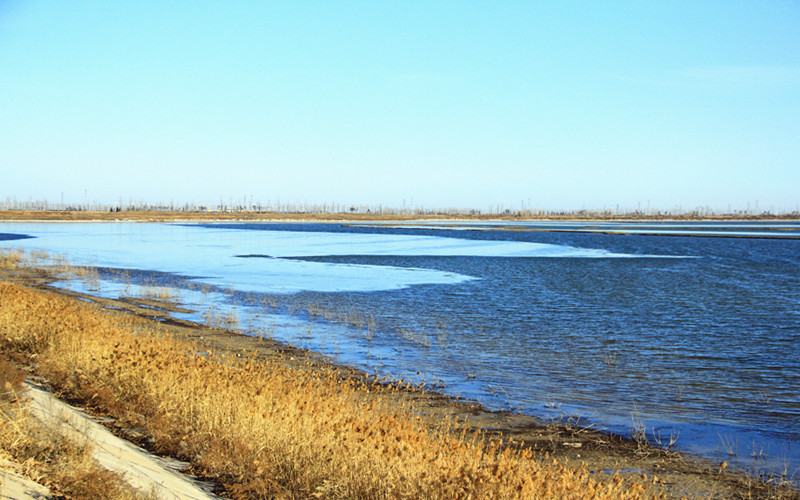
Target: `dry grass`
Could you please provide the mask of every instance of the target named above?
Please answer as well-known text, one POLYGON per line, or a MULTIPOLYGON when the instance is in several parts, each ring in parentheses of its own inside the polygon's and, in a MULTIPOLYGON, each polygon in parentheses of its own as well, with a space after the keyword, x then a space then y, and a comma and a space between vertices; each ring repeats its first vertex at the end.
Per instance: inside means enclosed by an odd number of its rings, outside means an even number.
POLYGON ((178 291, 174 288, 167 286, 143 286, 140 291, 139 295, 141 298, 154 300, 167 301, 177 301, 180 297, 178 291))
POLYGON ((30 415, 26 401, 19 398, 26 373, 18 368, 17 364, 6 360, 0 360, 0 456, 19 464, 23 475, 49 488, 53 493, 66 498, 92 500, 122 500, 153 497, 138 492, 125 483, 122 477, 99 466, 92 456, 92 450, 88 443, 68 438, 53 427, 45 425, 30 415))
POLYGON ((0 249, 0 269, 14 269, 18 267, 23 263, 24 257, 24 252, 19 249, 12 249, 8 250, 0 249))
POLYGON ((216 479, 233 498, 588 498, 641 498, 643 485, 623 482, 618 476, 606 483, 595 482, 587 471, 532 457, 531 453, 516 446, 458 430, 452 422, 444 422, 434 431, 406 406, 386 403, 397 398, 381 398, 381 392, 400 392, 398 387, 381 387, 342 379, 335 370, 294 366, 280 361, 235 360, 195 354, 197 348, 154 331, 143 321, 108 314, 91 305, 12 284, 0 283, 0 348, 28 356, 60 391, 111 413, 127 425, 145 430, 157 450, 191 461, 195 472, 216 479))

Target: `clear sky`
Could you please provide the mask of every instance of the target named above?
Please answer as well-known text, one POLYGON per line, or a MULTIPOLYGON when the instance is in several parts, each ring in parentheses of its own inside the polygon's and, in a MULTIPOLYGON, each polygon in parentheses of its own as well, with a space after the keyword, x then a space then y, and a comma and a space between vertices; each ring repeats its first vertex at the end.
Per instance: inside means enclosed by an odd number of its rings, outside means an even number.
POLYGON ((0 201, 7 198, 105 202, 125 201, 219 203, 220 199, 357 204, 436 207, 569 209, 711 207, 795 209, 800 205, 800 1, 535 2, 531 1, 77 1, 3 0, 0 4, 0 201))

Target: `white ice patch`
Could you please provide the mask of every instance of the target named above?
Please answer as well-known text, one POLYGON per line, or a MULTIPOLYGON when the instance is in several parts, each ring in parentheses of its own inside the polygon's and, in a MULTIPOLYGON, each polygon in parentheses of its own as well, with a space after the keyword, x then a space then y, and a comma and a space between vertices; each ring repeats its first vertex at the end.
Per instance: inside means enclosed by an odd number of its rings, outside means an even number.
POLYGON ((161 271, 196 277, 201 282, 243 290, 273 293, 291 293, 304 290, 325 292, 393 290, 419 284, 453 284, 475 279, 465 275, 429 269, 305 261, 297 258, 332 256, 471 256, 494 257, 634 257, 601 250, 525 242, 472 240, 431 236, 249 230, 182 225, 138 223, 0 223, 0 232, 26 234, 37 238, 2 242, 2 246, 13 246, 62 254, 75 264, 161 271), (244 254, 279 258, 241 258, 244 254))
MULTIPOLYGON (((633 255, 612 253, 604 250, 579 248, 560 245, 513 241, 478 240, 417 235, 306 232, 257 230, 245 232, 258 234, 267 233, 257 242, 258 248, 243 255, 266 255, 274 257, 372 256, 440 256, 515 257, 568 257, 591 258, 626 257, 642 257, 633 255)), ((235 229, 220 228, 218 231, 241 232, 235 229)))
MULTIPOLYGON (((452 284, 474 279, 470 276, 428 269, 315 262, 292 259, 240 258, 236 255, 256 254, 282 256, 295 253, 287 250, 307 246, 306 255, 318 255, 329 233, 323 233, 310 240, 305 239, 310 233, 287 233, 276 231, 236 231, 176 225, 125 223, 0 223, 0 232, 32 235, 34 239, 0 242, 2 246, 46 251, 53 255, 65 255, 73 264, 161 271, 195 277, 200 282, 242 290, 272 293, 292 293, 304 290, 325 292, 393 290, 421 284, 452 284), (304 243, 292 242, 292 235, 298 236, 304 243)), ((332 245, 341 255, 354 251, 344 252, 345 239, 338 238, 332 245)))

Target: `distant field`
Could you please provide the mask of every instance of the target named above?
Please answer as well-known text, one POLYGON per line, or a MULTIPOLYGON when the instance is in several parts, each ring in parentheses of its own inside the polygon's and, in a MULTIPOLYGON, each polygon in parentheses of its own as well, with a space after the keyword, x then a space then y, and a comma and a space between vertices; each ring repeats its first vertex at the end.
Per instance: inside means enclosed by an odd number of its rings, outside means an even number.
POLYGON ((116 212, 94 211, 44 211, 22 210, 0 210, 0 220, 87 221, 127 221, 160 222, 177 220, 210 221, 350 221, 457 220, 469 220, 473 221, 488 220, 577 220, 632 221, 702 220, 706 221, 747 220, 800 220, 800 214, 793 214, 777 216, 746 216, 720 215, 716 216, 662 215, 617 215, 590 213, 586 214, 559 214, 537 215, 521 212, 515 212, 508 214, 475 214, 419 213, 409 214, 348 212, 332 213, 295 213, 240 211, 218 212, 148 211, 126 211, 116 212))

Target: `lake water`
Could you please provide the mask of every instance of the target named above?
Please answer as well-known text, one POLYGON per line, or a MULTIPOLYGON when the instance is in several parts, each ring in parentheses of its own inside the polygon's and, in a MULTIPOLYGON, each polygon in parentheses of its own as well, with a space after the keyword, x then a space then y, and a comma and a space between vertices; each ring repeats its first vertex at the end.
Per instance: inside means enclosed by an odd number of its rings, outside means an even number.
POLYGON ((394 224, 280 224, 0 223, 0 247, 44 250, 99 269, 98 279, 60 285, 107 295, 151 294, 154 286, 171 285, 180 288, 180 300, 198 312, 183 317, 207 322, 235 316, 242 328, 324 353, 374 373, 421 382, 449 394, 477 399, 490 407, 516 410, 549 419, 575 421, 626 434, 636 425, 645 425, 650 439, 677 436, 677 448, 732 463, 750 471, 783 470, 797 475, 800 463, 800 223, 457 223, 394 224), (34 238, 10 240, 7 235, 24 235, 34 238))

